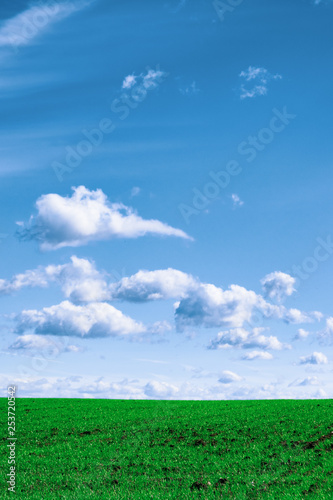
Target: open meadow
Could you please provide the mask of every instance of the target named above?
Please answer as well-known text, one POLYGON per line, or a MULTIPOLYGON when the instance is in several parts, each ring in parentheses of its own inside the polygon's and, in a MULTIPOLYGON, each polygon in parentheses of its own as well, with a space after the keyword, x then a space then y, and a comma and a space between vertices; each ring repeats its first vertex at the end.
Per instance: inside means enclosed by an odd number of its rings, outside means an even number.
MULTIPOLYGON (((333 400, 198 401, 94 400, 70 399, 16 399, 16 425, 17 447, 16 472, 16 498, 36 500, 45 499, 85 500, 90 498, 107 499, 228 499, 332 499, 333 484, 333 400)), ((6 431, 2 435, 1 459, 3 472, 7 467, 6 431)), ((5 473, 1 474, 1 498, 10 498, 14 494, 7 491, 5 473)), ((1 398, 2 415, 6 414, 6 399, 1 398)))

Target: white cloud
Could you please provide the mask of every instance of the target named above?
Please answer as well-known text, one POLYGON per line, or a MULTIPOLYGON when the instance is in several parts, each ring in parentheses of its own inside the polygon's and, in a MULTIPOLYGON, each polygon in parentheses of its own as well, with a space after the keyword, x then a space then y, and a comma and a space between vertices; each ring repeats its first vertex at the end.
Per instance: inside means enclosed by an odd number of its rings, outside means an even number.
POLYGON ((0 294, 6 295, 11 294, 25 287, 44 287, 48 286, 49 281, 45 275, 44 270, 40 269, 34 270, 29 270, 23 273, 19 274, 13 276, 11 280, 0 279, 0 294))
POLYGON ((311 333, 303 329, 298 329, 298 330, 293 340, 305 340, 309 335, 311 333))
POLYGON ((179 89, 180 93, 184 95, 189 96, 195 95, 200 92, 200 90, 197 86, 196 82, 194 80, 191 84, 185 87, 180 87, 179 89))
POLYGON ((276 299, 280 301, 286 297, 292 295, 295 291, 294 287, 296 280, 291 276, 285 273, 278 271, 276 271, 265 276, 261 281, 262 286, 266 295, 271 299, 276 299))
POLYGON ((57 266, 50 266, 46 267, 45 272, 50 279, 55 280, 60 284, 65 297, 76 303, 85 302, 101 302, 109 299, 110 297, 106 280, 106 276, 99 272, 96 268, 94 263, 87 260, 72 256, 71 263, 57 266))
MULTIPOLYGON (((240 99, 251 98, 266 95, 268 91, 268 83, 273 80, 278 80, 282 78, 280 74, 272 75, 267 69, 258 67, 249 66, 249 67, 246 71, 242 71, 238 76, 246 82, 252 82, 253 86, 250 88, 243 83, 240 88, 240 99)), ((248 83, 245 84, 248 85, 248 83)))
POLYGON ((252 361, 257 359, 264 360, 269 360, 273 359, 273 357, 271 353, 264 351, 252 351, 242 356, 242 360, 247 360, 252 361))
MULTIPOLYGON (((159 69, 159 65, 154 69, 146 68, 146 73, 142 73, 138 75, 133 74, 127 75, 124 79, 122 83, 122 88, 125 92, 135 88, 135 86, 140 87, 147 90, 152 90, 158 87, 158 86, 168 75, 167 73, 159 69)), ((141 101, 143 96, 139 96, 134 93, 133 92, 131 97, 135 100, 141 101)))
POLYGON ((228 384, 236 382, 240 382, 243 378, 235 373, 230 371, 223 371, 220 376, 219 380, 217 381, 223 384, 228 384))
POLYGON ((49 25, 67 17, 73 13, 82 9, 92 3, 91 1, 77 0, 71 1, 48 2, 32 5, 24 11, 9 19, 2 22, 0 26, 0 47, 17 47, 30 44, 37 36, 45 32, 49 25))
MULTIPOLYGON (((125 278, 110 286, 111 298, 134 301, 140 301, 175 298, 179 300, 175 304, 175 318, 178 329, 182 330, 190 326, 218 327, 223 326, 232 327, 241 327, 246 323, 251 324, 251 319, 254 312, 259 313, 266 318, 281 319, 289 323, 298 323, 309 322, 319 319, 318 313, 304 313, 296 309, 289 309, 268 303, 261 295, 237 285, 231 285, 226 291, 212 284, 202 283, 191 275, 170 268, 165 270, 149 271, 140 271, 134 275, 125 278)), ((285 292, 289 293, 289 288, 285 292)))
POLYGON ((79 352, 83 349, 75 345, 66 345, 56 340, 50 336, 46 336, 33 334, 26 334, 18 337, 12 345, 10 345, 9 349, 16 350, 23 350, 43 352, 52 352, 53 357, 54 356, 63 352, 79 352))
POLYGON ((142 83, 145 88, 149 90, 158 86, 162 79, 166 77, 168 75, 164 71, 160 70, 157 68, 156 70, 152 69, 148 69, 146 74, 144 75, 140 75, 142 79, 142 83))
MULTIPOLYGON (((73 256, 68 264, 43 266, 15 275, 9 280, 0 280, 0 294, 9 294, 17 291, 24 287, 46 287, 53 283, 60 286, 65 298, 76 304, 110 302, 116 300, 122 300, 136 302, 175 299, 174 310, 176 327, 180 332, 192 327, 201 326, 208 328, 216 327, 239 328, 247 325, 251 326, 254 314, 258 320, 258 314, 265 319, 279 319, 289 323, 306 323, 321 319, 322 314, 317 312, 308 313, 271 304, 261 296, 252 291, 237 285, 231 285, 226 291, 212 284, 202 283, 194 276, 172 268, 152 271, 141 270, 131 276, 122 278, 116 282, 112 282, 111 275, 97 270, 94 262, 73 256)), ((150 332, 154 333, 170 330, 170 325, 166 326, 165 322, 160 321, 150 327, 150 332)))
POLYGON ((122 84, 122 88, 125 89, 129 89, 133 87, 136 83, 138 77, 133 74, 125 77, 122 84))
MULTIPOLYGON (((329 389, 329 396, 320 387, 316 392, 312 392, 315 380, 300 386, 298 381, 292 384, 269 381, 261 385, 241 385, 217 383, 213 385, 203 383, 199 385, 191 382, 179 383, 178 381, 132 380, 125 378, 114 380, 108 378, 92 376, 79 377, 75 376, 67 377, 47 377, 42 378, 21 376, 11 377, 0 374, 0 383, 3 389, 14 382, 18 387, 18 397, 24 397, 101 398, 130 399, 186 400, 217 400, 262 399, 287 399, 326 398, 331 397, 333 391, 329 389)), ((155 407, 156 415, 172 415, 172 406, 165 404, 155 407)))
POLYGON ((240 207, 244 205, 244 203, 237 194, 232 194, 231 197, 233 202, 233 206, 236 207, 240 207))
POLYGON ((283 344, 274 336, 266 336, 261 333, 266 329, 256 328, 250 332, 242 328, 236 328, 226 331, 220 332, 211 342, 208 348, 212 350, 232 348, 233 347, 238 348, 253 349, 258 348, 265 349, 280 350, 291 346, 283 344))
POLYGON ((36 217, 32 217, 27 227, 18 231, 21 239, 35 239, 40 241, 42 250, 53 250, 69 246, 74 247, 87 244, 89 242, 99 240, 106 240, 114 238, 135 238, 149 234, 165 236, 174 236, 186 239, 192 239, 183 231, 172 227, 157 220, 144 220, 130 208, 120 203, 110 203, 102 190, 91 191, 83 186, 73 188, 73 197, 63 197, 57 194, 42 195, 36 202, 36 206, 38 213, 36 217))
POLYGON ((103 301, 109 299, 110 295, 106 281, 106 277, 97 270, 94 263, 86 259, 81 259, 72 255, 70 263, 56 266, 50 265, 46 267, 40 266, 34 270, 29 270, 24 273, 14 275, 11 280, 0 280, 0 294, 11 294, 25 287, 45 287, 54 282, 58 283, 61 287, 65 297, 74 302, 82 302, 103 301))
POLYGON ((77 306, 68 301, 65 301, 57 305, 46 307, 41 310, 26 310, 19 314, 16 319, 17 320, 16 333, 20 334, 32 330, 34 334, 41 335, 58 335, 84 337, 126 337, 147 332, 146 328, 142 323, 138 323, 109 304, 105 303, 93 303, 83 306, 77 306))
POLYGON ((291 386, 316 386, 320 385, 318 378, 314 376, 315 377, 307 377, 301 381, 297 380, 288 385, 291 386))
POLYGON ((176 395, 180 390, 174 385, 163 382, 156 381, 152 381, 145 385, 144 390, 145 395, 153 399, 169 398, 176 395))
POLYGON ((289 309, 268 303, 261 295, 237 285, 231 285, 226 291, 212 284, 202 283, 191 275, 170 268, 165 270, 149 271, 140 271, 134 275, 125 278, 110 286, 111 299, 119 299, 133 301, 142 301, 174 298, 179 300, 175 304, 175 318, 178 330, 182 330, 188 327, 203 326, 207 328, 225 326, 233 328, 242 326, 246 323, 251 324, 253 313, 260 314, 266 318, 281 319, 289 323, 298 323, 309 322, 319 319, 318 313, 304 313, 296 309, 289 309))
POLYGON ((328 363, 328 359, 325 354, 318 352, 313 352, 311 355, 300 357, 300 364, 312 364, 316 365, 321 364, 326 364, 328 363))
POLYGON ((320 342, 322 343, 326 343, 331 344, 333 340, 333 317, 328 317, 326 320, 325 324, 325 328, 322 330, 317 332, 317 336, 320 342))
POLYGON ((318 321, 323 318, 322 317, 322 313, 316 311, 308 313, 305 313, 297 309, 293 308, 292 309, 286 310, 285 309, 284 318, 287 323, 299 324, 304 323, 310 323, 314 321, 318 321))
POLYGON ((134 197, 139 195, 141 191, 142 190, 138 187, 136 186, 132 188, 131 193, 131 197, 134 197))
POLYGON ((281 316, 282 312, 277 307, 267 303, 262 297, 254 292, 237 285, 231 285, 228 290, 224 290, 211 284, 202 284, 188 296, 177 303, 175 312, 177 325, 180 330, 188 326, 197 326, 202 325, 206 327, 217 327, 221 326, 234 327, 241 327, 246 323, 250 323, 254 309, 267 317, 274 315, 281 316))
POLYGON ((149 271, 141 270, 132 276, 123 278, 117 283, 111 285, 110 290, 112 298, 134 301, 141 301, 162 299, 179 298, 185 297, 199 286, 199 282, 189 274, 171 268, 164 270, 149 271))
POLYGON ((327 331, 329 334, 333 334, 333 317, 328 317, 326 320, 326 327, 327 331))

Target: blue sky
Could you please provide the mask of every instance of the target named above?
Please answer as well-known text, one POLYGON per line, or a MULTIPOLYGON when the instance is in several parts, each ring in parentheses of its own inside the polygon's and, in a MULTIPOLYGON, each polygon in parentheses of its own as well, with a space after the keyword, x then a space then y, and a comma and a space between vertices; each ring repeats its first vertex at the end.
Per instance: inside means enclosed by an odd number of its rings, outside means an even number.
POLYGON ((2 386, 16 382, 22 396, 201 399, 332 397, 333 315, 331 275, 333 271, 331 169, 330 110, 332 79, 332 2, 307 0, 258 2, 213 2, 205 0, 158 2, 68 0, 64 2, 16 2, 0 6, 1 122, 0 304, 1 322, 0 350, 2 386))

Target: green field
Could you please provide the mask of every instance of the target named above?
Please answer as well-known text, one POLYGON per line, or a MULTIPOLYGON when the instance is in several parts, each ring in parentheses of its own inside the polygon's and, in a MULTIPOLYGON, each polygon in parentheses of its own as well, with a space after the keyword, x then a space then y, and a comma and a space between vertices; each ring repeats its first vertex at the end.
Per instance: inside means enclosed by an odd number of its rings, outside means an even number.
POLYGON ((290 499, 333 499, 333 400, 223 401, 147 401, 56 399, 16 399, 16 427, 17 445, 16 468, 16 494, 7 492, 6 480, 8 451, 6 447, 7 429, 5 421, 7 414, 7 399, 1 398, 2 429, 1 466, 1 498, 36 499, 146 499, 290 499))

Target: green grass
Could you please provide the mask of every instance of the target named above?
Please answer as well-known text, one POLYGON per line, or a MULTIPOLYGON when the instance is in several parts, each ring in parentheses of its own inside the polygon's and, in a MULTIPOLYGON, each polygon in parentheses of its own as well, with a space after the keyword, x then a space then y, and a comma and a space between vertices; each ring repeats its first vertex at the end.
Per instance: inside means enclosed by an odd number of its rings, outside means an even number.
MULTIPOLYGON (((17 479, 15 495, 6 491, 7 455, 6 443, 7 429, 3 418, 1 457, 0 498, 37 499, 141 499, 278 499, 333 499, 333 400, 228 401, 192 402, 55 399, 16 399, 17 458, 17 479)), ((7 399, 0 398, 1 414, 7 415, 7 399)))

